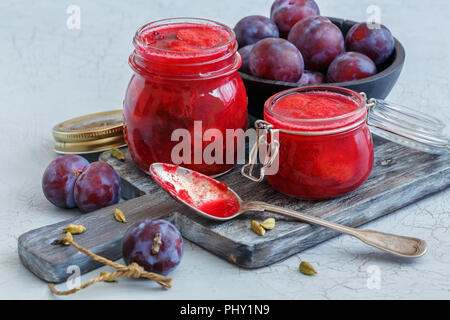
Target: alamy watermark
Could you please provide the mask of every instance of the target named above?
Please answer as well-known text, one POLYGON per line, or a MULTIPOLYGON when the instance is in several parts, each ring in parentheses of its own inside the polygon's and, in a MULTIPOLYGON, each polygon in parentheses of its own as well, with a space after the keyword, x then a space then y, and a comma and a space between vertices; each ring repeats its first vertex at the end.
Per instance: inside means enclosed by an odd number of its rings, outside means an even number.
POLYGON ((381 289, 381 269, 376 265, 371 265, 367 267, 366 271, 369 277, 368 277, 366 282, 367 288, 371 290, 376 289, 378 290, 381 289))
POLYGON ((226 129, 225 133, 221 130, 214 128, 209 128, 204 131, 202 121, 194 121, 193 131, 183 128, 175 129, 171 135, 171 141, 179 142, 171 149, 171 159, 172 163, 180 165, 187 164, 243 164, 246 162, 245 151, 245 146, 247 139, 251 149, 257 143, 259 159, 249 159, 250 162, 266 163, 269 158, 273 157, 271 164, 265 171, 265 175, 272 175, 277 173, 278 169, 278 157, 273 155, 271 151, 273 148, 273 143, 278 142, 278 131, 271 132, 269 136, 265 130, 260 130, 259 138, 255 129, 250 128, 245 131, 242 129, 226 129))
POLYGON ((69 30, 80 29, 81 27, 81 8, 77 5, 72 4, 67 7, 66 12, 66 13, 69 14, 68 18, 66 20, 66 25, 69 30))
POLYGON ((71 290, 76 288, 80 288, 81 284, 81 271, 79 266, 77 265, 71 265, 67 267, 66 272, 66 273, 70 275, 66 281, 66 286, 68 290, 71 290))
POLYGON ((366 26, 367 24, 368 29, 372 30, 375 29, 380 29, 381 27, 381 9, 379 6, 375 5, 371 5, 367 7, 366 12, 369 15, 366 21, 366 26))

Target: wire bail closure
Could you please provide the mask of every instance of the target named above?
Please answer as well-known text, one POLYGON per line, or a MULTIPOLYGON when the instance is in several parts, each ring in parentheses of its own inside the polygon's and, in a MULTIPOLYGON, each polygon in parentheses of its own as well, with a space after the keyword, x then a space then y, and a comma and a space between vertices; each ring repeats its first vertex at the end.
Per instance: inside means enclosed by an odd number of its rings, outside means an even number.
POLYGON ((377 104, 377 100, 374 98, 372 98, 368 99, 366 93, 364 92, 360 92, 360 94, 364 99, 366 102, 366 106, 368 114, 369 114, 376 105, 377 104))
POLYGON ((249 162, 241 167, 241 174, 247 178, 255 182, 261 182, 264 178, 266 170, 272 166, 278 154, 280 144, 278 138, 279 129, 273 129, 273 125, 263 120, 257 120, 254 125, 256 130, 256 142, 252 147, 249 154, 249 162), (257 163, 258 155, 265 158, 261 163, 260 173, 259 177, 255 176, 253 173, 254 168, 257 163), (247 174, 245 168, 249 168, 247 174), (270 137, 270 142, 267 141, 270 137))

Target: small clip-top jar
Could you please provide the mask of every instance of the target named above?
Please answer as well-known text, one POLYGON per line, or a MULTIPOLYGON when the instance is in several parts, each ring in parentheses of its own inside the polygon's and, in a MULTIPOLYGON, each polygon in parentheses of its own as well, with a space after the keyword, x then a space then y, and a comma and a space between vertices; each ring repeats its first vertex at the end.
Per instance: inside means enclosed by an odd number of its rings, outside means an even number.
POLYGON ((266 179, 273 187, 283 193, 305 199, 315 200, 335 197, 350 192, 362 184, 368 177, 372 169, 373 161, 373 147, 372 138, 366 121, 367 117, 367 111, 364 96, 346 89, 317 87, 312 89, 305 88, 297 89, 274 96, 266 102, 264 112, 264 119, 276 129, 281 129, 279 136, 278 172, 274 175, 267 175, 266 179))
POLYGON ((135 48, 129 59, 129 63, 135 72, 130 80, 124 101, 124 115, 125 135, 131 156, 140 169, 148 173, 150 163, 159 162, 174 163, 210 175, 217 175, 232 168, 235 163, 227 163, 226 144, 223 143, 223 160, 212 162, 204 160, 203 151, 214 140, 203 136, 207 129, 217 129, 225 137, 227 129, 247 129, 247 97, 244 85, 237 71, 242 63, 237 51, 237 43, 233 31, 225 25, 209 20, 189 18, 178 18, 157 21, 147 24, 138 30, 133 41, 135 48), (173 139, 172 134, 176 129, 183 129, 190 134, 191 149, 189 154, 179 154, 185 162, 173 161, 172 149, 182 140, 179 136, 173 139), (199 126, 201 131, 193 130, 199 126))
POLYGON ((358 93, 344 88, 327 86, 306 86, 280 92, 267 100, 264 107, 264 120, 258 120, 255 124, 257 131, 257 141, 250 154, 250 163, 243 166, 241 171, 243 175, 254 181, 262 181, 264 174, 269 183, 277 190, 285 194, 307 200, 319 200, 333 198, 347 193, 357 188, 369 177, 373 164, 374 154, 371 130, 382 137, 411 148, 434 154, 447 154, 450 150, 450 140, 442 133, 445 126, 440 120, 400 105, 372 98, 367 101, 364 93, 358 93), (258 151, 263 146, 267 149, 263 158, 260 177, 256 177, 252 174, 258 151))

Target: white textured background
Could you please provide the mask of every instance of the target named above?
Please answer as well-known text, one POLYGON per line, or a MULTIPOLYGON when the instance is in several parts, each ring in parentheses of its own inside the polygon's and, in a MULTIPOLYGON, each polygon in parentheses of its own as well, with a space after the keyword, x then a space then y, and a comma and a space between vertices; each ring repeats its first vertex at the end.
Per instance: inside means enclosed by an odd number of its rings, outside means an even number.
MULTIPOLYGON (((53 159, 51 129, 58 122, 84 114, 120 108, 131 70, 126 63, 132 48, 131 41, 136 29, 147 22, 167 17, 190 16, 210 18, 232 26, 243 16, 253 14, 268 15, 272 0, 233 0, 221 1, 201 0, 91 1, 87 0, 33 1, 1 0, 0 5, 0 218, 0 298, 53 298, 46 284, 32 275, 20 264, 17 254, 17 238, 22 232, 78 215, 78 210, 63 211, 53 206, 44 198, 41 189, 41 176, 47 164, 53 159), (81 30, 70 30, 66 28, 67 8, 71 3, 81 7, 81 30)), ((347 236, 338 237, 273 266, 252 271, 238 268, 186 241, 184 259, 173 275, 174 287, 166 292, 147 282, 123 280, 118 284, 98 284, 69 298, 164 299, 188 299, 192 298, 221 299, 242 298, 253 299, 365 299, 450 298, 450 191, 446 190, 365 226, 378 230, 421 237, 429 243, 430 251, 425 257, 416 261, 407 261, 380 253, 347 236), (367 288, 367 267, 377 265, 381 271, 381 289, 367 288), (316 265, 319 274, 311 278, 298 273, 300 258, 316 265)), ((354 20, 366 20, 366 7, 372 4, 379 5, 382 11, 382 21, 405 46, 407 57, 403 72, 389 99, 432 114, 450 124, 450 36, 450 2, 446 0, 423 1, 419 0, 318 0, 322 14, 354 20)), ((97 270, 84 276, 84 280, 99 274, 97 270)))

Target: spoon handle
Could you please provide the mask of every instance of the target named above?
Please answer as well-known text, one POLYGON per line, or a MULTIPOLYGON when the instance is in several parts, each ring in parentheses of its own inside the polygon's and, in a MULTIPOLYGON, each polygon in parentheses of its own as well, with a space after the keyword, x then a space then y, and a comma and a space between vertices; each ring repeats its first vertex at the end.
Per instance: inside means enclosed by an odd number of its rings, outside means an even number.
POLYGON ((255 201, 243 203, 243 208, 246 211, 266 211, 282 215, 288 217, 296 219, 316 225, 331 229, 335 231, 353 236, 369 245, 391 253, 400 256, 411 258, 421 256, 426 252, 427 246, 425 241, 417 238, 407 237, 370 230, 360 230, 332 222, 313 216, 305 214, 299 212, 263 202, 255 201))

